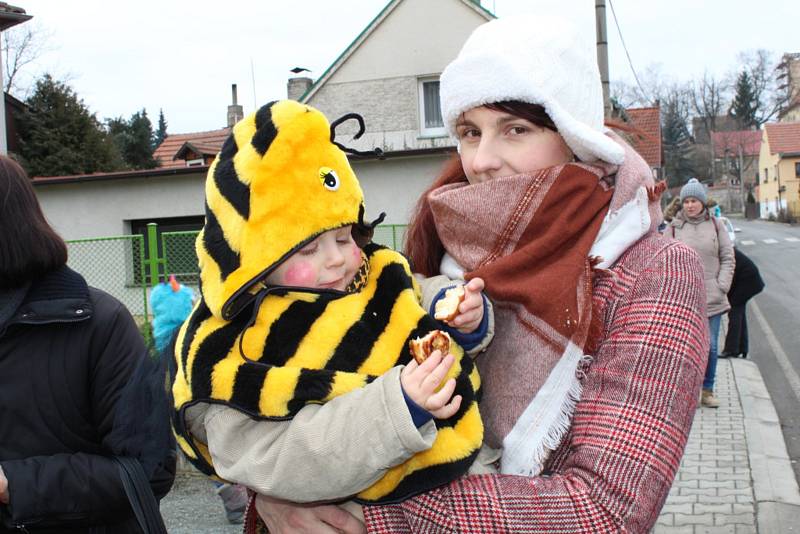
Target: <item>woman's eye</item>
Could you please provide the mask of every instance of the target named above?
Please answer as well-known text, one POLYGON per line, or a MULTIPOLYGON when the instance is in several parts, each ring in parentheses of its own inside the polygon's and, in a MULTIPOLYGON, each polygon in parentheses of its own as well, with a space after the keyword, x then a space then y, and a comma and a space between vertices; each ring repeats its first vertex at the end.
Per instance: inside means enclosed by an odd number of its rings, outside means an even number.
POLYGON ((509 131, 513 134, 516 135, 520 135, 528 132, 530 130, 529 129, 523 126, 512 126, 509 131))
POLYGON ((469 138, 475 138, 480 136, 479 130, 472 128, 464 128, 457 132, 460 139, 469 138))

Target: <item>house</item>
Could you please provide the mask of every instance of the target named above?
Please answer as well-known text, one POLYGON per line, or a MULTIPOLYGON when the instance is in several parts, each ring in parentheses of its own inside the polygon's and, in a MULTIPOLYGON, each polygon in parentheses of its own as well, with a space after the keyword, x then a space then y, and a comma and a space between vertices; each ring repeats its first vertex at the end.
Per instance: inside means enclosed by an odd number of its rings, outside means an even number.
POLYGON ((715 200, 721 207, 723 211, 739 213, 743 211, 746 196, 755 186, 761 142, 762 133, 757 130, 736 130, 732 131, 711 131, 711 145, 714 150, 714 164, 716 171, 716 179, 709 189, 709 196, 715 200))
POLYGON ((663 178, 663 152, 662 143, 660 106, 657 102, 655 106, 643 108, 629 108, 625 110, 628 123, 640 133, 627 136, 630 144, 642 157, 648 164, 652 170, 654 179, 657 181, 663 178))
POLYGON ((332 121, 352 111, 363 115, 366 130, 359 140, 352 139, 358 128, 355 121, 344 122, 336 130, 336 141, 364 152, 379 147, 385 155, 384 159, 370 158, 350 159, 364 191, 368 217, 386 211, 386 223, 406 224, 416 201, 455 150, 455 144, 445 130, 439 105, 439 75, 456 55, 467 38, 476 27, 495 17, 475 0, 391 0, 315 82, 305 78, 289 80, 289 95, 319 109, 332 121))
POLYGON ((781 61, 776 69, 778 73, 777 79, 780 87, 785 89, 787 100, 786 105, 779 114, 778 118, 779 122, 793 122, 800 121, 800 53, 785 53, 782 57, 781 61))
MULTIPOLYGON (((2 37, 2 32, 16 25, 30 20, 32 16, 27 14, 24 8, 11 5, 5 2, 0 2, 0 37, 2 37)), ((6 98, 0 99, 0 121, 3 121, 0 125, 0 154, 7 154, 9 149, 8 143, 9 113, 6 107, 9 95, 6 94, 6 98)), ((0 68, 0 87, 4 87, 2 72, 0 68)), ((6 62, 9 58, 1 54, 3 58, 6 62)))
POLYGON ((757 189, 757 197, 760 204, 760 216, 767 219, 770 215, 779 217, 781 209, 794 217, 800 217, 800 122, 767 123, 763 128, 758 162, 757 189))

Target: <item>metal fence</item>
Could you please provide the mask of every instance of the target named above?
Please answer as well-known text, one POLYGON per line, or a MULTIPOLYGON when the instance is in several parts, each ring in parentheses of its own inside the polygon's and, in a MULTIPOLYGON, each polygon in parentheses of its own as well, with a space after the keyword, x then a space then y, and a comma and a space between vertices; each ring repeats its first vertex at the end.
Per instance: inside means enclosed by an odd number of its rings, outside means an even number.
MULTIPOLYGON (((157 224, 148 224, 147 236, 137 234, 124 236, 67 241, 70 267, 84 276, 89 284, 105 291, 119 299, 142 325, 149 323, 148 298, 148 289, 173 273, 182 284, 196 287, 199 282, 199 269, 195 246, 198 231, 158 232, 157 224)), ((376 227, 373 241, 400 251, 403 247, 406 225, 389 224, 376 227)))

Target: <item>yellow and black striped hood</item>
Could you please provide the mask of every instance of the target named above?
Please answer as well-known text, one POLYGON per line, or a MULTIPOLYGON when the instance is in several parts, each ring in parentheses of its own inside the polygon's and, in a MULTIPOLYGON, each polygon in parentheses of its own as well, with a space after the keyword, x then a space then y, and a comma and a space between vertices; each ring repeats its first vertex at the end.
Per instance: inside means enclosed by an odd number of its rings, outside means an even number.
MULTIPOLYGON (((419 304, 419 289, 403 255, 371 243, 364 250, 369 266, 366 283, 359 291, 344 295, 327 292, 317 293, 301 291, 267 295, 253 313, 240 313, 229 322, 215 315, 201 300, 180 330, 175 345, 174 407, 173 421, 178 443, 189 459, 202 471, 210 475, 214 473, 208 449, 187 431, 184 418, 186 408, 197 402, 224 403, 257 419, 283 420, 291 418, 307 404, 320 404, 367 384, 393 367, 409 362, 408 340, 440 327, 419 304)), ((466 473, 482 444, 483 430, 477 403, 480 381, 476 366, 455 344, 452 353, 457 357, 449 375, 456 378, 456 393, 463 396, 460 411, 448 420, 436 420, 438 431, 433 447, 392 468, 375 484, 356 497, 362 503, 385 503, 398 501, 448 482, 466 473)))
POLYGON ((330 124, 320 111, 294 101, 286 100, 269 103, 237 123, 208 172, 205 189, 206 222, 196 241, 196 248, 200 266, 203 299, 213 315, 229 320, 252 299, 251 288, 270 270, 297 248, 327 230, 351 224, 356 225, 363 220, 363 193, 343 151, 334 143, 330 124))

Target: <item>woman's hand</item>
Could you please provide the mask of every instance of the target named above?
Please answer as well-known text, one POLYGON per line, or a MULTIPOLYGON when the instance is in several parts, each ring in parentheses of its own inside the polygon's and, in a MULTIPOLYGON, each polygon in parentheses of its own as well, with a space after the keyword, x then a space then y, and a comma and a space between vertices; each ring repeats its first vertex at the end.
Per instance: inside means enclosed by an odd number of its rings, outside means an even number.
POLYGON ((263 520, 271 534, 363 534, 367 533, 365 525, 350 513, 336 505, 316 505, 298 504, 258 494, 255 500, 256 511, 263 520))
POLYGON ((10 499, 8 489, 8 481, 1 466, 0 467, 0 504, 8 504, 10 499))
POLYGON ((406 395, 418 405, 438 419, 446 419, 452 416, 458 411, 462 399, 461 395, 452 396, 456 385, 455 379, 451 378, 439 389, 455 359, 453 355, 449 354, 443 358, 440 350, 435 350, 421 365, 412 359, 403 369, 401 373, 401 386, 406 395))
POLYGON ((482 294, 485 285, 483 279, 475 277, 464 285, 465 294, 463 301, 459 304, 458 313, 448 324, 465 334, 473 333, 480 325, 483 319, 484 311, 484 306, 482 294))

